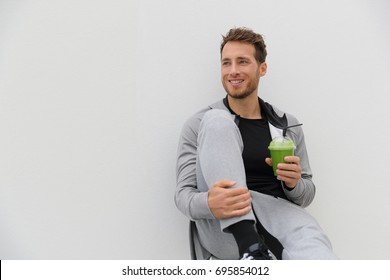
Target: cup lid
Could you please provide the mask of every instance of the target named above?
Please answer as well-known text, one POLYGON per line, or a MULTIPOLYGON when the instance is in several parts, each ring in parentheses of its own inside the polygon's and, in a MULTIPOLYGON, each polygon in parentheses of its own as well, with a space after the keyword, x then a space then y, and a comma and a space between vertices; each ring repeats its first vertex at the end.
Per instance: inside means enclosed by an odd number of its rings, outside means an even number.
POLYGON ((272 139, 268 148, 271 149, 295 149, 296 147, 293 141, 288 137, 279 136, 272 139))

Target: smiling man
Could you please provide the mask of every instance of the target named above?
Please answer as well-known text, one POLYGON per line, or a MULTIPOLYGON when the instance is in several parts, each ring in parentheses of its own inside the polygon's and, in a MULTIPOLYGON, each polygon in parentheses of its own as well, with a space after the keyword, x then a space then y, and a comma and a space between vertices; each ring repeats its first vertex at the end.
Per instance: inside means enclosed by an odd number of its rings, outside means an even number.
MULTIPOLYGON (((264 61, 260 63, 256 59, 254 46, 248 43, 244 43, 237 41, 231 41, 224 44, 221 54, 221 71, 223 87, 230 96, 235 99, 244 99, 250 96, 254 96, 257 97, 257 89, 260 78, 266 74, 267 65, 264 61)), ((264 59, 261 55, 262 61, 264 59)))
POLYGON ((300 124, 294 116, 283 112, 259 98, 258 87, 260 80, 267 72, 266 58, 267 54, 266 47, 262 36, 246 28, 233 28, 223 38, 220 49, 221 59, 221 81, 228 96, 190 117, 184 125, 180 137, 177 160, 177 184, 175 199, 178 209, 193 221, 192 236, 199 240, 196 258, 205 259, 211 258, 224 259, 338 259, 332 251, 329 240, 313 217, 303 209, 314 200, 315 190, 304 139, 302 128, 297 126, 287 130, 287 136, 295 142, 297 148, 294 156, 285 157, 285 163, 278 164, 277 177, 273 172, 268 146, 273 138, 281 135, 286 127, 300 124))

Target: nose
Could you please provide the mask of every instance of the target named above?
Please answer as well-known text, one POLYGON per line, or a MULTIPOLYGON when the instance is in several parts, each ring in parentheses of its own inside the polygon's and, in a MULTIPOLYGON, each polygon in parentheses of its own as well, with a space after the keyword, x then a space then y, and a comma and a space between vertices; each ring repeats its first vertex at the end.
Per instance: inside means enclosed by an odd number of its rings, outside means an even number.
POLYGON ((230 72, 229 74, 232 76, 235 76, 239 74, 240 73, 239 68, 237 63, 233 62, 231 65, 230 72))

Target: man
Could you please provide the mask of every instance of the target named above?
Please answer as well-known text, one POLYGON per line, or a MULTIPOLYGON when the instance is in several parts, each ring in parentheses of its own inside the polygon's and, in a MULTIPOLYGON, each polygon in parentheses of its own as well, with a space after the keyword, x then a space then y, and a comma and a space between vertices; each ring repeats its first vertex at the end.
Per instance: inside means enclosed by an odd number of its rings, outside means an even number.
POLYGON ((285 127, 299 124, 296 118, 277 109, 258 97, 258 82, 267 72, 266 56, 267 52, 263 37, 246 28, 233 28, 223 38, 220 49, 221 57, 221 78, 223 86, 227 93, 226 98, 213 104, 194 115, 184 125, 179 142, 177 162, 177 186, 175 196, 175 202, 179 210, 196 223, 196 232, 203 250, 208 253, 204 256, 223 259, 336 259, 328 239, 314 219, 303 208, 311 203, 314 197, 315 191, 302 129, 299 125, 288 129, 286 135, 296 143, 295 156, 286 157, 284 163, 278 165, 276 178, 272 172, 272 161, 269 157, 268 145, 273 138, 281 135, 285 127))

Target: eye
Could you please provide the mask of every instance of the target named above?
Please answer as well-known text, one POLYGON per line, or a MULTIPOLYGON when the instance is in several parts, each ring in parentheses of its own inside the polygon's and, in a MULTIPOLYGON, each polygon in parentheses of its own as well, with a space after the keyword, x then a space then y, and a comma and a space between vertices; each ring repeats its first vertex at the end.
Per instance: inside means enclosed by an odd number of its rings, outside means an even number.
POLYGON ((241 60, 240 59, 239 64, 244 64, 242 65, 248 64, 248 61, 246 60, 241 60))
POLYGON ((230 64, 230 62, 228 61, 223 61, 222 64, 222 66, 229 66, 230 64))

